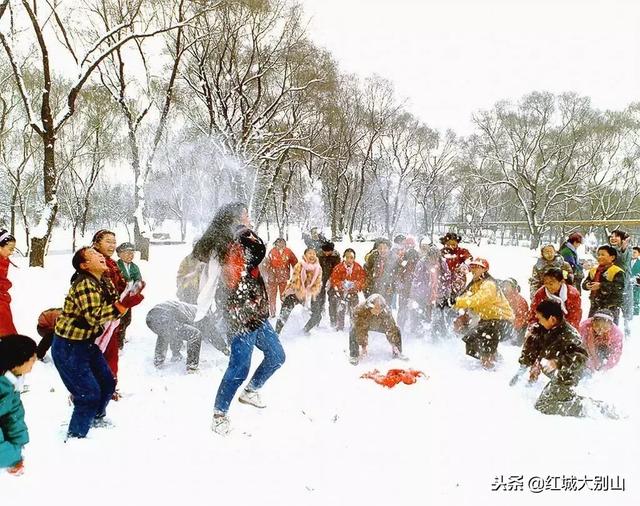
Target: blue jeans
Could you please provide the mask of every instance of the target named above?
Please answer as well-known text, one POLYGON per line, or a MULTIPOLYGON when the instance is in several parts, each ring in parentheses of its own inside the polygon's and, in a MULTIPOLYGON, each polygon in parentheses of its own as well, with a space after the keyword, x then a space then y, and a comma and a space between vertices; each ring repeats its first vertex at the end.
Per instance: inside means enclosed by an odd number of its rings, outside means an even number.
POLYGON ((215 411, 226 413, 235 394, 248 375, 250 368, 252 354, 254 346, 263 352, 264 359, 257 369, 248 385, 248 389, 255 390, 261 388, 264 384, 285 361, 285 354, 277 334, 269 322, 265 321, 257 330, 249 333, 238 334, 232 338, 230 345, 230 354, 228 366, 217 392, 215 400, 215 411))
POLYGON ((54 363, 64 384, 73 397, 74 408, 68 430, 68 436, 81 438, 86 436, 92 423, 96 417, 104 416, 106 408, 115 390, 116 382, 103 354, 93 341, 75 341, 62 338, 55 335, 51 351, 54 363))

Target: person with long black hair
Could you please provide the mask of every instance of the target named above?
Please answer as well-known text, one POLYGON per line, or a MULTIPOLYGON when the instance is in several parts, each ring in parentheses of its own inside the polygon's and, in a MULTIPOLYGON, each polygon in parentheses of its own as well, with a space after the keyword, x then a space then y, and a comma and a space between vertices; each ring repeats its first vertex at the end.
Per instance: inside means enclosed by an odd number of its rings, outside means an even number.
POLYGON ((198 298, 198 311, 196 322, 217 306, 224 316, 229 339, 230 351, 229 363, 216 394, 212 424, 212 431, 223 435, 229 433, 230 425, 227 414, 230 404, 238 389, 248 376, 254 346, 263 352, 264 358, 239 398, 240 402, 260 408, 266 407, 259 395, 259 390, 272 375, 285 362, 285 354, 277 334, 269 323, 269 306, 265 284, 258 268, 266 253, 265 244, 251 228, 247 206, 242 203, 231 203, 220 208, 202 237, 194 246, 193 256, 208 264, 205 283, 198 298))

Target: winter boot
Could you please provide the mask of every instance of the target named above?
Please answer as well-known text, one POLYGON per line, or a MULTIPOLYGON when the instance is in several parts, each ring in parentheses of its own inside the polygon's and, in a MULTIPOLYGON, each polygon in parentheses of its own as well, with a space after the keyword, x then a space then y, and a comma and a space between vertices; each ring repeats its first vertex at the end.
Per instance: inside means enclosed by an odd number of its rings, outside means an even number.
POLYGON ((242 403, 251 405, 258 408, 265 408, 266 404, 262 401, 258 392, 258 391, 247 389, 245 389, 239 397, 238 400, 242 403))
POLYGON ((359 361, 359 357, 355 356, 351 356, 349 359, 350 364, 354 365, 358 365, 359 361))

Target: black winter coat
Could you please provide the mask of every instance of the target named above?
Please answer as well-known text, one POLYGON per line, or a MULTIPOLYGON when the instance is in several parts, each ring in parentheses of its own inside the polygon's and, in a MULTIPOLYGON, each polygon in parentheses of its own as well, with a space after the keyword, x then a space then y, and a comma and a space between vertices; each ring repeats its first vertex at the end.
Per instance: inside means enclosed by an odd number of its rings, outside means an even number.
POLYGON ((557 382, 573 386, 579 382, 588 359, 588 352, 584 347, 580 336, 574 327, 564 321, 553 329, 548 330, 537 324, 532 330, 525 341, 519 361, 522 366, 531 366, 542 359, 558 361, 557 382))
POLYGON ((216 296, 225 317, 229 336, 251 332, 259 328, 269 318, 269 309, 268 298, 264 281, 258 267, 266 255, 266 247, 263 241, 250 229, 243 227, 238 229, 235 242, 230 245, 230 251, 222 268, 222 282, 219 286, 216 296))

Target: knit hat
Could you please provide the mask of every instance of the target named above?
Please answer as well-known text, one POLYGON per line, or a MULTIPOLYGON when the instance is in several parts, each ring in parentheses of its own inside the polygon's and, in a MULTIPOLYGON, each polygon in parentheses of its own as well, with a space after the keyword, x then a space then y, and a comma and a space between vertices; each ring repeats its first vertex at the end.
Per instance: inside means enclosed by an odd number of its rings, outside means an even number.
POLYGON ((0 374, 3 374, 25 363, 36 354, 37 345, 34 340, 26 336, 14 334, 0 338, 0 374))

